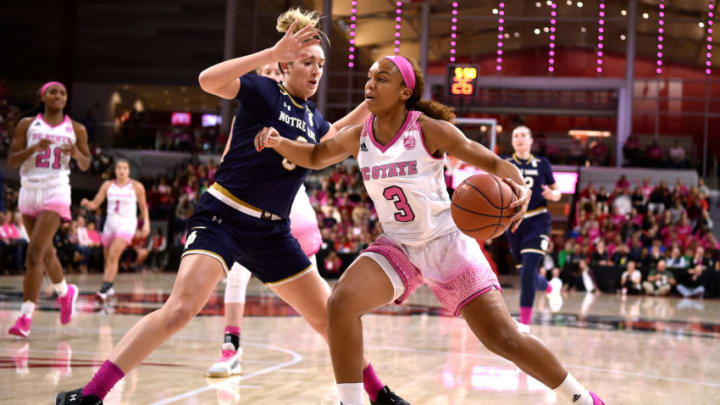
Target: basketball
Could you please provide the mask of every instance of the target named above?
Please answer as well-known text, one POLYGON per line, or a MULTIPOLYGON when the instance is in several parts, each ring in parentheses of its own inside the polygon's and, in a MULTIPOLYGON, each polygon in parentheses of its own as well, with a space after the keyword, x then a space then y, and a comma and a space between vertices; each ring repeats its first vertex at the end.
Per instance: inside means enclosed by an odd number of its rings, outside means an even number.
POLYGON ((504 233, 510 226, 512 217, 515 213, 514 209, 509 208, 516 198, 512 188, 506 183, 495 176, 488 174, 476 174, 464 180, 456 189, 452 197, 451 213, 456 226, 464 233, 473 238, 483 240, 492 239, 504 233))

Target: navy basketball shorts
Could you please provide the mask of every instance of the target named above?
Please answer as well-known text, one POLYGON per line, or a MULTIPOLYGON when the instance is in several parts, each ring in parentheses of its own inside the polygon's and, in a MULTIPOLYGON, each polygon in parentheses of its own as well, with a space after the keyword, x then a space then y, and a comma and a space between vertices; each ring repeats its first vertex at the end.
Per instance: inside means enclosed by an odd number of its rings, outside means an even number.
POLYGON ((516 232, 507 231, 508 240, 513 257, 518 268, 522 267, 522 254, 527 253, 535 253, 544 255, 549 243, 549 237, 551 229, 551 215, 548 213, 542 213, 523 220, 516 232))
POLYGON ((205 192, 197 205, 195 212, 188 222, 188 236, 182 256, 197 254, 206 255, 218 259, 227 273, 234 262, 238 262, 264 283, 270 286, 276 286, 296 279, 313 270, 311 263, 298 242, 291 234, 288 220, 271 221, 250 216, 237 211, 205 192))

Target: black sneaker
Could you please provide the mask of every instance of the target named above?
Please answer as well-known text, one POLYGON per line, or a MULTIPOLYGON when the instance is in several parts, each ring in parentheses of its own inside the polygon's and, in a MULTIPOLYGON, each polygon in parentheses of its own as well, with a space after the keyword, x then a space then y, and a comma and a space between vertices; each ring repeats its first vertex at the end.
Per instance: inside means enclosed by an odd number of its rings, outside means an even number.
POLYGON ((98 397, 94 395, 88 396, 83 396, 81 388, 72 391, 66 392, 62 392, 56 396, 56 405, 103 405, 103 403, 98 397))
POLYGON ((384 386, 383 389, 378 392, 377 399, 374 401, 370 401, 371 405, 411 405, 410 403, 400 397, 390 390, 388 386, 384 386))

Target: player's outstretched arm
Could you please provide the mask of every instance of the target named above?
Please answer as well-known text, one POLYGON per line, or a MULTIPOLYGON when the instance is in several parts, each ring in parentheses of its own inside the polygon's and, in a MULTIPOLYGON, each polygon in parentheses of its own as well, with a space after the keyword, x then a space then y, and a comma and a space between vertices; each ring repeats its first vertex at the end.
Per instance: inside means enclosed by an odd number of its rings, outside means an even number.
POLYGON ((113 182, 106 180, 101 186, 95 197, 91 200, 84 198, 81 201, 81 206, 82 206, 90 210, 95 210, 103 203, 107 195, 107 191, 113 182))
POLYGON ((336 135, 338 132, 347 127, 355 125, 362 125, 365 120, 367 119, 370 114, 365 101, 364 101, 342 118, 332 123, 330 129, 321 139, 321 141, 329 139, 336 135))
POLYGON ((296 20, 290 27, 286 33, 272 48, 268 48, 256 53, 225 61, 212 66, 201 72, 198 79, 201 88, 208 93, 227 99, 234 99, 237 95, 240 88, 240 77, 252 71, 261 66, 272 63, 287 63, 308 56, 307 48, 321 42, 317 38, 318 31, 309 25, 293 33, 297 24, 296 20))
POLYGON ((512 220, 513 226, 512 231, 516 230, 527 209, 531 194, 518 169, 511 163, 502 159, 484 146, 467 138, 457 127, 448 122, 430 119, 424 119, 421 124, 427 148, 434 153, 438 151, 443 151, 465 162, 503 179, 513 190, 518 198, 510 207, 518 209, 512 220))
POLYGON ((321 169, 340 162, 349 156, 357 154, 361 127, 354 126, 346 128, 330 139, 314 145, 290 140, 283 137, 272 127, 266 127, 258 133, 255 139, 255 145, 257 152, 267 147, 272 148, 279 154, 298 165, 315 170, 321 169))

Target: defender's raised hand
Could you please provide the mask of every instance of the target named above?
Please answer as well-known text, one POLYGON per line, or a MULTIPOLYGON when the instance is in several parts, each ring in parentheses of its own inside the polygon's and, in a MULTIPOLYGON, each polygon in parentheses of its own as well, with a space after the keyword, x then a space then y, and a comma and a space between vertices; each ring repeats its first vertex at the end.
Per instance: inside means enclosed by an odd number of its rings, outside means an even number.
POLYGON ((311 55, 305 50, 309 47, 321 43, 320 39, 316 38, 319 32, 310 25, 308 25, 294 33, 297 23, 295 20, 283 37, 272 48, 272 53, 275 60, 282 63, 291 62, 311 55))

